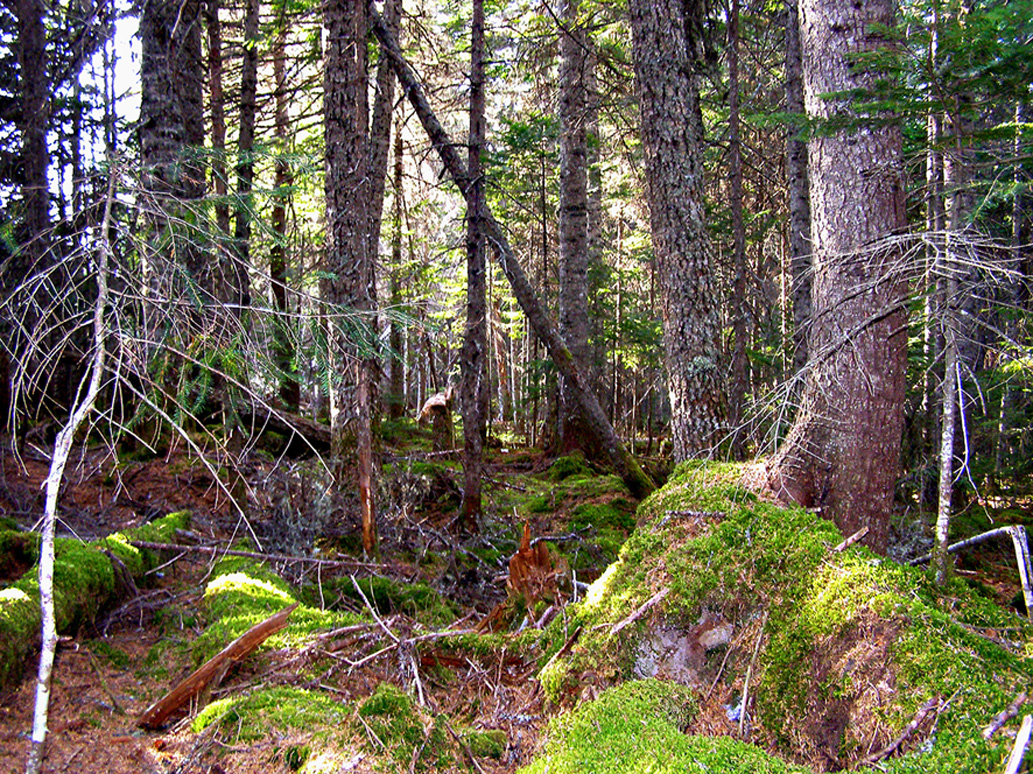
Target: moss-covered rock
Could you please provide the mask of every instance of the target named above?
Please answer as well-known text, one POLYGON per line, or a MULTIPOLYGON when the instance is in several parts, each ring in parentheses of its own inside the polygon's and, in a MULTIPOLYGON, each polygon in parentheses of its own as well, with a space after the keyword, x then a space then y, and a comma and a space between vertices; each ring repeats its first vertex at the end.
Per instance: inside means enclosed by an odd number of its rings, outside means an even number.
MULTIPOLYGON (((90 544, 70 539, 55 540, 54 600, 57 629, 60 634, 73 634, 84 621, 93 620, 101 610, 113 600, 118 590, 117 581, 123 566, 136 580, 142 580, 146 571, 157 565, 157 553, 133 547, 131 541, 169 542, 177 529, 184 529, 189 524, 189 512, 172 513, 143 527, 117 533, 90 544)), ((33 569, 0 592, 0 690, 11 687, 21 678, 27 657, 38 647, 38 632, 41 619, 37 571, 33 569)))
MULTIPOLYGON (((362 593, 380 615, 402 613, 431 628, 442 628, 453 622, 457 616, 456 606, 424 582, 404 583, 380 576, 361 579, 357 581, 362 593)), ((366 604, 349 577, 324 582, 321 589, 322 597, 328 606, 335 607, 338 600, 346 599, 361 605, 366 604)), ((320 593, 320 589, 305 589, 305 599, 312 599, 314 594, 320 593)))
POLYGON ((582 625, 581 638, 567 655, 552 660, 539 676, 550 699, 567 705, 586 695, 586 686, 618 685, 627 680, 659 676, 678 681, 709 697, 713 715, 725 714, 718 701, 736 704, 750 675, 748 712, 755 738, 774 746, 786 759, 823 769, 851 766, 898 735, 925 701, 934 696, 942 702, 932 737, 932 719, 916 731, 903 756, 884 763, 889 770, 987 771, 998 766, 1007 741, 984 742, 978 731, 1033 677, 1029 623, 956 582, 943 594, 932 586, 924 572, 897 564, 857 546, 839 554, 830 550, 843 538, 832 524, 802 510, 763 503, 739 483, 739 470, 732 465, 681 465, 667 486, 642 503, 638 513, 639 528, 622 548, 619 558, 590 589, 585 599, 549 627, 544 662, 582 625), (1006 647, 990 638, 1001 629, 1017 633, 1018 647, 1006 647))

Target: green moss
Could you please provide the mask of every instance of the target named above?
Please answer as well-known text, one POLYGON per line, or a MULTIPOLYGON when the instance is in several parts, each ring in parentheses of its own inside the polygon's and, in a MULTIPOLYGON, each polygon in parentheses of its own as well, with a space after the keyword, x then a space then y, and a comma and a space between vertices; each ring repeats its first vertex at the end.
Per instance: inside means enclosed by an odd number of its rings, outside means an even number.
MULTIPOLYGON (((453 622, 457 616, 456 606, 424 582, 403 583, 382 577, 371 577, 358 580, 358 584, 366 598, 375 608, 378 614, 402 613, 432 628, 442 628, 453 622)), ((349 577, 323 583, 322 597, 332 607, 334 598, 357 602, 361 607, 365 604, 349 577)), ((314 599, 319 589, 306 589, 306 599, 314 599)))
MULTIPOLYGON (((766 737, 788 757, 819 760, 827 754, 850 766, 877 737, 887 743, 913 716, 918 706, 931 696, 954 697, 939 718, 936 741, 928 751, 910 753, 892 764, 908 771, 912 756, 928 763, 926 770, 978 772, 992 769, 1003 753, 1002 743, 968 742, 1033 676, 1031 629, 1026 622, 955 580, 944 593, 932 586, 925 572, 897 564, 857 546, 836 554, 830 549, 843 538, 832 524, 804 511, 759 502, 739 485, 737 467, 696 463, 679 466, 669 484, 641 504, 638 512, 639 528, 624 545, 616 562, 591 586, 585 598, 546 630, 540 663, 547 663, 577 625, 583 626, 581 637, 569 654, 549 663, 539 676, 547 697, 563 705, 575 697, 582 673, 590 672, 605 685, 631 678, 641 638, 653 620, 675 627, 694 624, 705 610, 720 614, 730 622, 766 621, 754 668, 757 677, 754 712, 766 737), (663 587, 668 595, 643 618, 614 637, 610 630, 663 587), (1008 631, 1027 648, 1024 654, 1012 653, 979 634, 980 627, 1008 631), (844 728, 838 737, 818 728, 827 721, 830 728, 841 720, 844 728)), ((725 677, 746 672, 741 652, 732 650, 725 677)))
POLYGON ((359 708, 355 730, 374 751, 385 751, 401 766, 407 767, 412 763, 418 771, 433 771, 447 768, 453 760, 444 723, 444 718, 440 717, 426 723, 409 696, 393 684, 381 682, 375 691, 359 708))
POLYGON ((500 760, 505 752, 508 740, 505 730, 497 729, 482 731, 471 729, 465 729, 460 732, 460 736, 475 757, 481 758, 486 757, 500 760))
POLYGON ((233 742, 253 742, 269 735, 272 730, 308 731, 334 725, 344 721, 349 713, 349 708, 323 694, 289 686, 278 686, 255 691, 245 696, 218 700, 211 703, 195 717, 191 725, 193 733, 199 733, 213 724, 218 724, 224 731, 232 733, 233 742))
POLYGON ((131 658, 127 653, 103 640, 91 640, 88 645, 89 650, 98 657, 106 661, 118 670, 125 670, 129 668, 132 662, 131 658))
MULTIPOLYGON (((251 627, 297 601, 296 595, 285 581, 265 566, 247 558, 232 557, 220 561, 214 569, 203 598, 209 624, 195 642, 193 648, 195 662, 199 664, 210 658, 251 627)), ((300 644, 318 632, 364 620, 353 614, 320 609, 301 604, 291 615, 288 627, 265 641, 262 650, 282 648, 300 644)))
POLYGON ((573 476, 578 475, 585 476, 593 473, 584 456, 579 451, 571 455, 557 458, 550 466, 547 475, 550 480, 556 482, 563 481, 573 476))
POLYGON ((696 714, 694 692, 678 684, 653 680, 628 682, 605 691, 598 699, 560 716, 550 723, 544 753, 530 765, 520 770, 520 774, 560 774, 649 772, 659 774, 682 772, 721 772, 725 774, 755 772, 803 772, 801 768, 791 766, 755 747, 723 737, 711 738, 687 736, 682 731, 696 714))
MULTIPOLYGON (((101 609, 111 601, 116 591, 116 576, 109 553, 119 559, 136 579, 142 579, 144 572, 157 563, 155 554, 140 552, 127 543, 137 539, 167 543, 176 529, 187 525, 189 514, 173 514, 142 527, 89 544, 69 539, 55 539, 54 590, 54 606, 58 634, 74 633, 83 622, 94 620, 101 609)), ((33 569, 0 593, 0 688, 8 687, 21 677, 26 658, 38 645, 38 638, 32 634, 40 627, 39 591, 37 570, 33 569)))

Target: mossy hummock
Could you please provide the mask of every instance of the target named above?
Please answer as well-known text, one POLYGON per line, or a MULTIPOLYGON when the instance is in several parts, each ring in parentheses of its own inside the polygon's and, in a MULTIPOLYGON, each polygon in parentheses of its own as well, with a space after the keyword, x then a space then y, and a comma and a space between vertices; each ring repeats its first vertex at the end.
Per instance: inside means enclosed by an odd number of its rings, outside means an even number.
MULTIPOLYGON (((937 708, 894 756, 880 763, 889 771, 983 772, 998 768, 1009 742, 1003 735, 985 742, 979 731, 1033 679, 1030 625, 1012 612, 993 605, 959 581, 941 593, 922 571, 901 565, 856 546, 838 553, 832 550, 843 538, 834 525, 798 508, 782 508, 760 500, 740 484, 741 468, 731 465, 691 463, 681 466, 668 484, 639 506, 637 531, 622 548, 619 558, 590 589, 584 600, 548 629, 541 681, 550 699, 564 707, 628 680, 655 677, 682 683, 710 701, 694 730, 738 735, 741 694, 748 690, 747 719, 752 738, 778 751, 784 760, 824 770, 854 766, 896 738, 924 703, 933 698, 937 708), (569 653, 549 661, 579 625, 583 633, 569 653), (1011 645, 994 632, 1008 631, 1011 645)), ((546 755, 559 761, 555 741, 546 755)))
MULTIPOLYGON (((177 529, 185 529, 191 516, 187 511, 171 514, 141 527, 116 533, 90 544, 72 539, 56 539, 55 544, 54 597, 57 630, 59 634, 73 634, 83 622, 92 620, 118 596, 120 574, 127 570, 136 582, 142 579, 146 572, 158 564, 158 555, 154 552, 134 547, 131 541, 169 542, 177 529)), ((38 648, 41 615, 38 578, 34 567, 18 580, 0 591, 0 690, 11 688, 22 678, 28 656, 38 648)), ((38 554, 38 539, 33 543, 38 554)))

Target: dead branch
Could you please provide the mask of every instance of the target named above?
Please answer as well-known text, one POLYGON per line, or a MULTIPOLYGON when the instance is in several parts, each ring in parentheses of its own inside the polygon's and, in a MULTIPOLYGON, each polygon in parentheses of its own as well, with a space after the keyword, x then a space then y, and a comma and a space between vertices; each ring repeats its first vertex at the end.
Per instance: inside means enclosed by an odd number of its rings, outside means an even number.
POLYGON ((294 603, 252 627, 181 682, 171 691, 145 711, 137 721, 137 726, 149 730, 155 730, 164 726, 170 716, 212 684, 217 685, 232 666, 240 662, 256 649, 269 637, 285 628, 290 614, 297 608, 299 603, 294 603))
POLYGON ((302 556, 296 556, 237 550, 210 546, 199 546, 143 541, 130 541, 133 546, 151 550, 191 552, 223 556, 221 555, 237 556, 272 562, 294 562, 311 564, 329 567, 356 568, 394 573, 409 577, 412 573, 399 566, 379 563, 373 563, 356 560, 333 560, 302 556))
POLYGON ((831 550, 835 553, 838 553, 843 551, 867 535, 869 531, 869 527, 865 526, 844 540, 831 550))
POLYGON ((665 598, 670 591, 670 587, 664 587, 643 604, 624 619, 612 627, 611 631, 611 635, 615 635, 628 626, 641 618, 649 610, 665 598))
POLYGON ((1017 716, 1022 706, 1027 701, 1027 692, 1021 691, 1009 707, 997 715, 993 721, 983 730, 982 735, 984 739, 988 740, 1009 720, 1017 716))
POLYGON ((865 758, 862 762, 863 764, 872 765, 888 757, 898 750, 901 746, 921 725, 929 714, 935 709, 938 716, 940 709, 940 697, 933 695, 919 709, 900 735, 888 745, 879 751, 865 758))
POLYGON ((1033 716, 1027 714, 1024 718, 1014 744, 1003 774, 1018 774, 1027 748, 1030 742, 1031 730, 1033 730, 1033 716))

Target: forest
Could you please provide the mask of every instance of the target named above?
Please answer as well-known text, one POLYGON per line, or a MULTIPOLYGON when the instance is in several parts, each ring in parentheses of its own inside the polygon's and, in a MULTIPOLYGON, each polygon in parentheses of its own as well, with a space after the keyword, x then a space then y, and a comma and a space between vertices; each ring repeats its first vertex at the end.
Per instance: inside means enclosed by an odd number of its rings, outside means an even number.
POLYGON ((1033 3, 1028 0, 125 0, 3 0, 0 12, 0 763, 2 771, 297 772, 818 772, 860 769, 1018 774, 1030 770, 1033 584, 1027 530, 1033 522, 1033 123, 1033 3))

